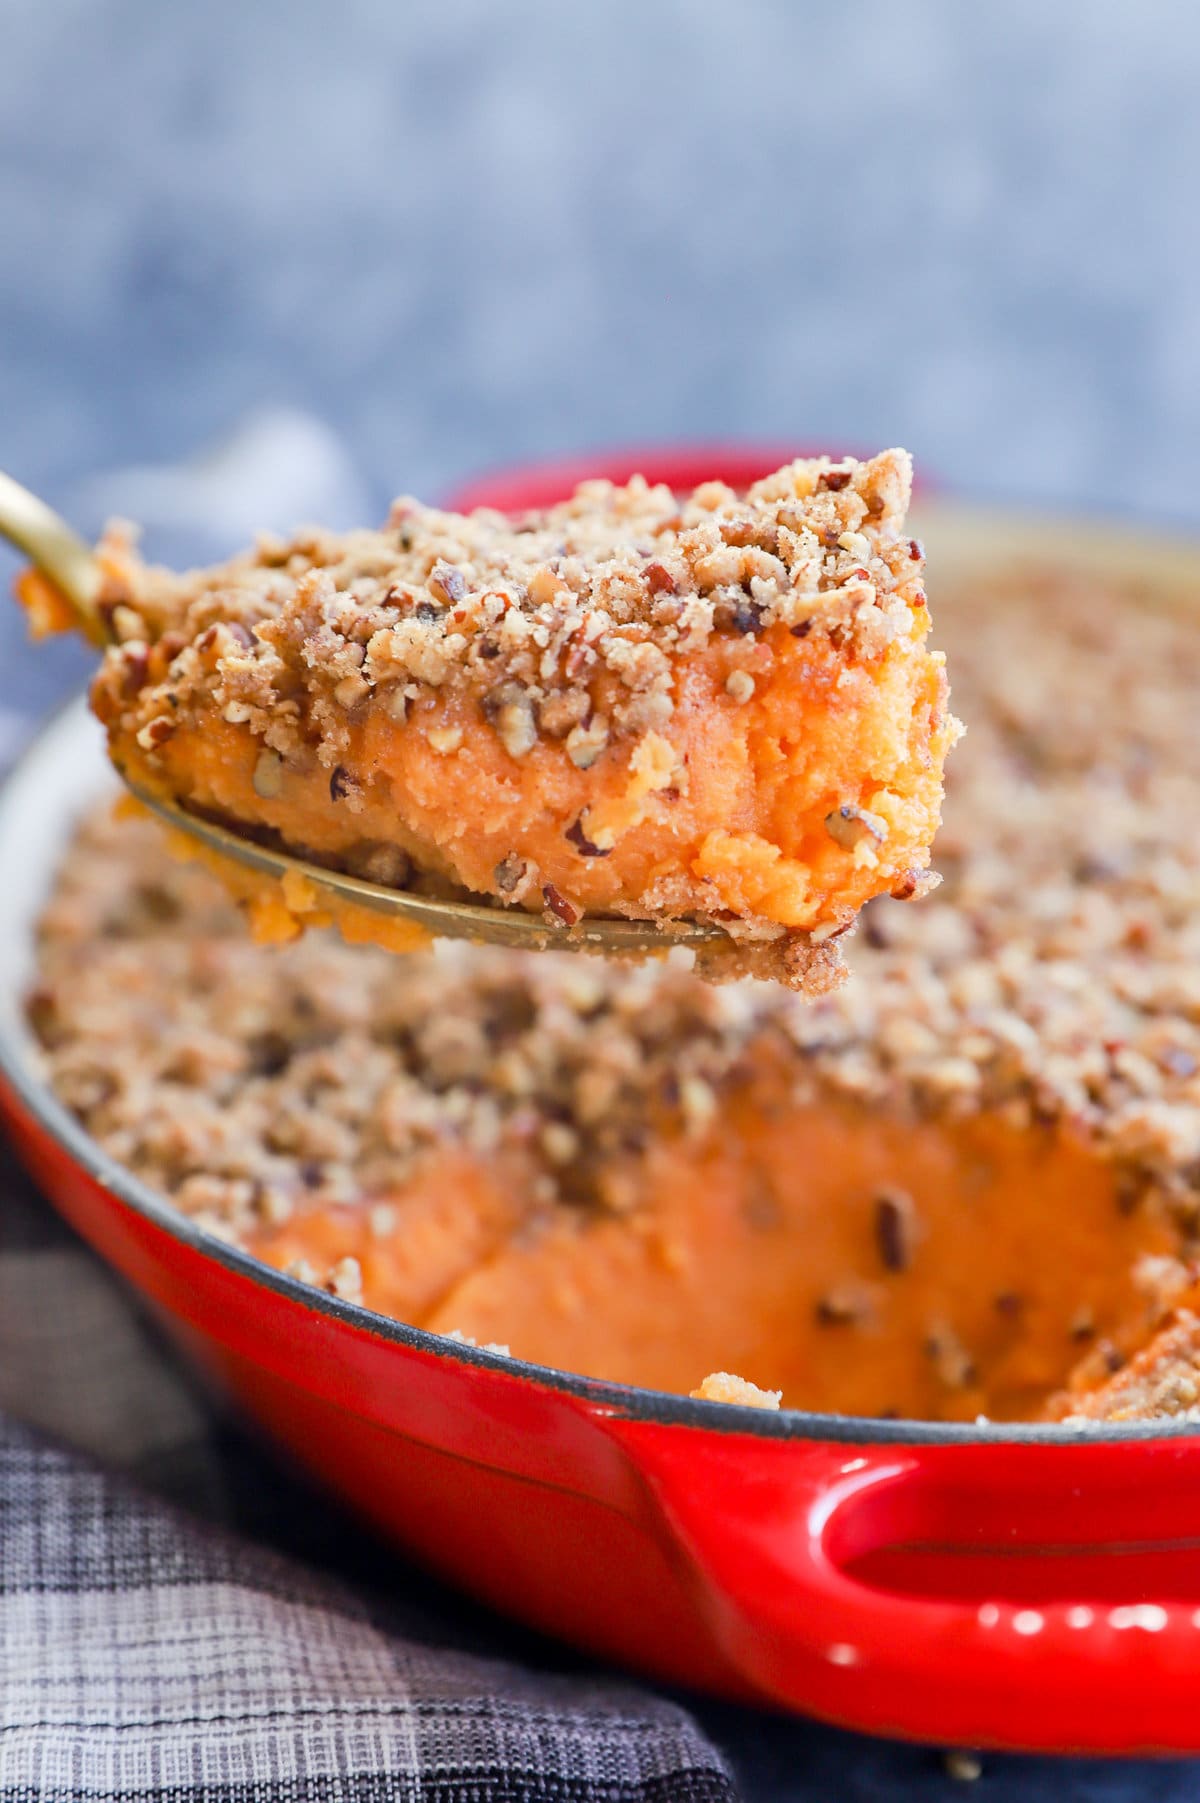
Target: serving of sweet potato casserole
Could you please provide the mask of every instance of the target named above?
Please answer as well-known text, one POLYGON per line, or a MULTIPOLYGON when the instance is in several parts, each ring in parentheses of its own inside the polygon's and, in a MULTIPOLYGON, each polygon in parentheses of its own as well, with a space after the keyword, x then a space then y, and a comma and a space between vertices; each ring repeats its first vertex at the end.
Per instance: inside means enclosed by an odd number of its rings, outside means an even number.
MULTIPOLYGON (((568 502, 514 519, 485 509, 461 516, 398 500, 383 530, 269 539, 230 563, 181 576, 143 564, 119 532, 102 544, 100 612, 113 637, 92 692, 116 765, 142 789, 318 864, 400 890, 416 888, 535 914, 562 939, 587 916, 651 921, 667 943, 683 922, 711 924, 721 956, 705 960, 712 976, 765 976, 812 995, 844 976, 839 940, 872 896, 922 894, 941 803, 943 762, 955 739, 942 653, 931 650, 921 544, 904 530, 912 478, 908 454, 893 449, 867 461, 798 460, 740 493, 715 480, 680 498, 663 484, 584 482, 568 502)), ((310 912, 302 887, 272 884, 252 897, 259 936, 287 939, 310 912)), ((47 585, 34 575, 23 586, 35 620, 47 617, 47 585)))

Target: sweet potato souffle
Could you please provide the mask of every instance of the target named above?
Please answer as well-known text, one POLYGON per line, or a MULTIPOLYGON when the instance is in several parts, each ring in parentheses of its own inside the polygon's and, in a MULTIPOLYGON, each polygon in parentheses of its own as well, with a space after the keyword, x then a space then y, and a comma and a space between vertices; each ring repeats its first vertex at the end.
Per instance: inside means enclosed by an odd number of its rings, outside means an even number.
MULTIPOLYGON (((904 530, 912 477, 908 454, 893 449, 868 460, 800 459, 740 493, 715 480, 682 497, 643 480, 586 482, 563 504, 514 519, 485 509, 459 516, 401 499, 382 530, 273 539, 216 568, 180 575, 145 565, 118 531, 102 543, 99 612, 112 639, 92 691, 115 764, 142 790, 269 846, 378 885, 533 913, 551 943, 593 917, 650 921, 665 943, 687 925, 712 928, 702 967, 712 978, 767 977, 810 995, 837 985, 845 973, 838 942, 871 897, 923 893, 942 799, 942 767, 960 729, 949 711, 944 654, 931 648, 921 543, 904 530)), ((321 912, 313 885, 260 881, 249 899, 259 937, 286 940, 321 912)), ((34 573, 20 587, 36 626, 70 625, 74 616, 34 573)), ((352 935, 372 925, 360 912, 347 923, 352 935)))
MULTIPOLYGON (((241 913, 207 872, 170 863, 146 821, 94 819, 83 824, 41 921, 39 980, 28 1005, 51 1085, 106 1150, 203 1226, 314 1284, 403 1320, 576 1372, 688 1392, 709 1372, 706 1395, 860 1414, 945 1419, 1108 1418, 1189 1411, 1200 1399, 1193 1283, 1200 1181, 1200 736, 1194 726, 1200 638, 1184 613, 1133 584, 1078 578, 1046 567, 939 585, 939 623, 969 733, 953 759, 938 858, 944 886, 915 908, 881 897, 864 910, 850 982, 813 1002, 755 981, 713 989, 684 968, 684 953, 635 968, 461 946, 399 959, 316 932, 272 951, 253 944, 241 913)), ((555 745, 582 744, 582 716, 555 745)))

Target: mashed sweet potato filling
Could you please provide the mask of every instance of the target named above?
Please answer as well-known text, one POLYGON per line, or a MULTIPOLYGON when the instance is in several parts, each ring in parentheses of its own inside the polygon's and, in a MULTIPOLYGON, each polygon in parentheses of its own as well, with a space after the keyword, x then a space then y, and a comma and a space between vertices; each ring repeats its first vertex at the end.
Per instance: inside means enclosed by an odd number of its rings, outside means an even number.
POLYGON ((266 796, 255 791, 262 754, 252 737, 220 719, 181 725, 159 753, 160 776, 170 791, 209 813, 271 828, 284 843, 337 864, 366 846, 392 843, 434 875, 484 893, 515 843, 536 862, 544 881, 584 914, 627 912, 629 898, 663 891, 681 867, 709 913, 761 919, 807 931, 856 912, 886 882, 900 885, 921 867, 939 818, 942 756, 949 738, 944 671, 930 658, 914 676, 907 651, 893 647, 873 670, 845 673, 841 657, 824 640, 796 657, 780 629, 755 646, 761 696, 756 708, 736 707, 725 694, 724 655, 713 651, 694 659, 672 740, 649 734, 627 756, 581 777, 556 745, 536 746, 518 766, 491 735, 472 732, 463 703, 431 696, 419 713, 423 732, 374 713, 349 728, 346 758, 361 776, 354 811, 330 805, 330 775, 313 754, 279 769, 266 796))
POLYGON ((483 1342, 511 1342, 520 1357, 584 1374, 679 1392, 720 1366, 765 1389, 781 1389, 788 1405, 853 1414, 956 1419, 1029 1419, 1087 1355, 1125 1354, 1145 1336, 1149 1302, 1135 1280, 1139 1259, 1178 1247, 1167 1223, 1121 1213, 1113 1171, 1059 1133, 1017 1133, 992 1119, 942 1123, 878 1119, 845 1104, 795 1107, 782 1075, 760 1065, 751 1088, 733 1099, 719 1127, 696 1143, 666 1133, 610 1180, 625 1191, 617 1213, 539 1220, 529 1201, 530 1173, 435 1164, 416 1190, 394 1201, 390 1227, 380 1238, 366 1204, 314 1212, 253 1236, 252 1248, 276 1266, 328 1270, 347 1257, 358 1261, 364 1301, 382 1313, 483 1342), (481 1205, 464 1237, 464 1190, 481 1205))

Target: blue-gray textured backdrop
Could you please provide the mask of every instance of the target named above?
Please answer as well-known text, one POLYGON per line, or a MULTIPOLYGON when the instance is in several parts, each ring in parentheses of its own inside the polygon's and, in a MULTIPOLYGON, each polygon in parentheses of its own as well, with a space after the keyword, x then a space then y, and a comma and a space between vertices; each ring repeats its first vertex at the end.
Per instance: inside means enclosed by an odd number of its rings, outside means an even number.
MULTIPOLYGON (((1200 511, 1196 187, 1200 126, 1200 14, 1191 0, 904 0, 437 0, 204 0, 0 0, 0 462, 79 511, 90 471, 178 457, 222 433, 255 403, 289 403, 316 413, 342 436, 374 512, 400 487, 433 494, 463 472, 533 453, 700 435, 799 437, 855 446, 907 441, 924 466, 979 493, 1131 509, 1186 520, 1200 511)), ((25 680, 44 679, 12 646, 11 628, 0 641, 25 680)))
MULTIPOLYGON (((400 488, 435 495, 462 474, 515 458, 636 441, 760 436, 862 446, 904 441, 930 471, 972 492, 1200 522, 1198 189, 1200 9, 1188 0, 614 0, 452 0, 410 5, 381 0, 0 0, 0 462, 82 519, 147 486, 96 474, 185 459, 263 407, 295 407, 330 426, 346 457, 320 480, 377 514, 400 488)), ((883 1796, 910 1782, 942 1791, 930 1759, 716 1711, 709 1717, 743 1757, 748 1789, 762 1795, 883 1796)), ((986 1779, 992 1796, 1194 1796, 1194 1767, 1121 1768, 999 1761, 986 1779)), ((45 699, 86 667, 72 647, 29 653, 13 615, 0 607, 0 711, 31 691, 45 699)))
POLYGON ((1194 415, 1200 360, 1196 236, 1200 15, 1190 0, 979 0, 603 0, 448 0, 413 7, 379 0, 212 0, 193 6, 126 0, 4 0, 0 73, 0 425, 5 459, 53 491, 96 465, 175 454, 221 429, 253 400, 300 401, 342 430, 380 500, 401 482, 432 489, 470 467, 566 446, 720 433, 907 442, 928 465, 979 490, 1193 513, 1200 470, 1194 415))

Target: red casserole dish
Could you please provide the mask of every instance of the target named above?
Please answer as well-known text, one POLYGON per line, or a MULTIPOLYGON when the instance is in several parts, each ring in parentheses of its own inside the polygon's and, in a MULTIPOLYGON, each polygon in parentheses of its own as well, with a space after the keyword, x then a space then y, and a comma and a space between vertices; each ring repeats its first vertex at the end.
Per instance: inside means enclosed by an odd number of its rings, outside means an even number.
MULTIPOLYGON (((103 1154, 40 1082, 20 1000, 31 969, 33 923, 74 818, 110 786, 96 730, 79 703, 48 726, 10 777, 0 800, 0 857, 6 872, 0 939, 0 1108, 23 1159, 64 1216, 150 1300, 191 1355, 276 1439, 401 1546, 492 1605, 599 1655, 662 1678, 876 1732, 981 1748, 1200 1751, 1194 1692, 1200 1673, 1200 1435, 1187 1425, 1094 1428, 936 1425, 756 1411, 573 1377, 416 1331, 306 1286, 205 1234, 103 1154)), ((1061 523, 988 519, 945 505, 927 525, 935 563, 1041 542, 1060 559, 1078 552, 1061 523)), ((582 469, 561 467, 474 486, 464 498, 520 508, 568 488, 582 469)), ((1200 552, 1114 533, 1099 549, 1108 560, 1132 556, 1200 576, 1200 552)), ((587 467, 687 484, 701 471, 693 454, 598 459, 587 467)), ((704 457, 702 470, 746 479, 776 458, 724 452, 704 457)))

